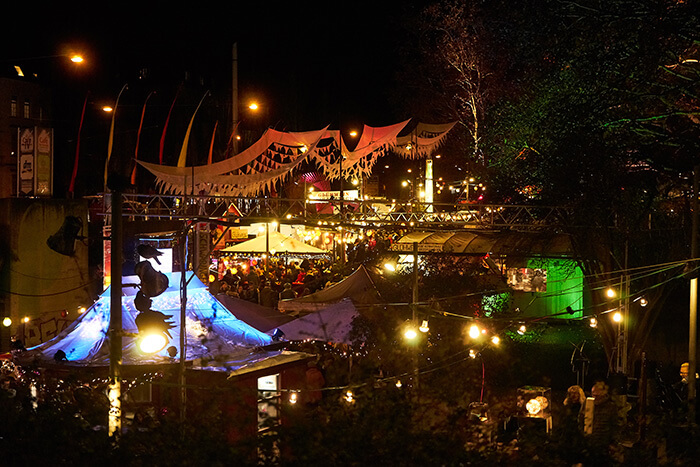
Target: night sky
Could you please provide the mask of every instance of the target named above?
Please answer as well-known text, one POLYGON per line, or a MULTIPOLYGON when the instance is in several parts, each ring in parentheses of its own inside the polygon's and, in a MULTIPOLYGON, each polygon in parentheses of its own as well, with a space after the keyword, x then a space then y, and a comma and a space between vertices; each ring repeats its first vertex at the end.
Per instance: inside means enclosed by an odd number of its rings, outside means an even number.
POLYGON ((139 147, 143 159, 153 161, 168 110, 179 87, 184 85, 173 112, 165 151, 171 158, 178 153, 186 127, 204 91, 211 92, 199 113, 190 144, 208 143, 215 121, 219 121, 216 159, 222 157, 230 131, 227 127, 231 112, 231 46, 237 42, 241 130, 254 140, 268 127, 290 131, 304 131, 322 128, 360 129, 362 124, 377 126, 389 125, 412 117, 396 106, 395 93, 400 44, 406 32, 406 16, 415 16, 426 2, 387 1, 344 5, 317 2, 241 5, 234 1, 227 6, 185 6, 161 2, 105 4, 45 2, 29 5, 14 3, 6 7, 8 18, 15 18, 3 32, 2 60, 22 59, 25 72, 36 72, 57 91, 54 115, 58 147, 64 143, 66 163, 57 162, 56 188, 69 176, 83 101, 89 99, 81 141, 80 179, 98 168, 103 159, 108 120, 96 110, 104 103, 113 103, 123 85, 129 84, 120 101, 116 132, 115 153, 126 153, 122 159, 129 162, 144 101, 150 92, 156 92, 149 100, 139 147), (83 53, 87 62, 79 69, 58 58, 33 59, 75 51, 83 53), (251 98, 261 102, 261 112, 252 116, 244 107, 251 98))
POLYGON ((200 78, 216 99, 228 99, 231 77, 231 49, 234 42, 238 43, 240 99, 254 97, 268 104, 269 126, 282 120, 289 129, 306 130, 322 125, 361 121, 376 126, 393 123, 404 116, 392 113, 387 92, 396 84, 394 74, 402 32, 402 16, 416 11, 422 2, 402 2, 391 0, 373 3, 361 2, 350 5, 317 2, 261 3, 257 6, 242 6, 236 1, 225 7, 179 5, 164 2, 120 3, 118 9, 108 4, 98 8, 95 3, 48 3, 37 8, 13 3, 9 17, 17 18, 3 34, 9 36, 3 54, 11 58, 37 57, 61 53, 68 48, 83 50, 89 62, 76 81, 101 96, 116 95, 123 84, 136 80, 140 69, 148 68, 154 87, 182 80, 186 69, 195 80, 200 78))

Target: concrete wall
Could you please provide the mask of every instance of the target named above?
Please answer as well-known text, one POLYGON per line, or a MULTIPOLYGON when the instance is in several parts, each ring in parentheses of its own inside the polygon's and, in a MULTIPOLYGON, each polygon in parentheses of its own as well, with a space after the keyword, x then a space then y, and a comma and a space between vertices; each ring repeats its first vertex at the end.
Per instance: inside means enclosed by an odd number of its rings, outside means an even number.
POLYGON ((35 199, 6 198, 0 200, 0 320, 6 317, 12 318, 12 325, 8 328, 0 324, 0 350, 8 350, 10 336, 18 336, 27 346, 36 345, 53 337, 78 316, 79 307, 91 305, 94 291, 101 289, 101 278, 88 277, 87 201, 81 200, 35 199), (48 246, 47 240, 61 230, 67 217, 72 215, 83 228, 76 234, 87 238, 61 243, 60 248, 48 246))

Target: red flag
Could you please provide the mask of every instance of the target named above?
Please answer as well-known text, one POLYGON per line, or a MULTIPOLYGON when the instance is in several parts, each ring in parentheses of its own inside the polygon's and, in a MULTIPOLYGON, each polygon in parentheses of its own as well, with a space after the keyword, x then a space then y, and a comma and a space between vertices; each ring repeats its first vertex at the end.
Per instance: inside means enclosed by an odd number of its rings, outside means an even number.
POLYGON ((85 115, 86 107, 88 101, 89 91, 86 96, 82 110, 79 126, 78 135, 76 145, 76 152, 75 157, 74 166, 71 179, 69 189, 69 193, 73 196, 75 186, 75 182, 77 175, 79 157, 80 143, 80 138, 85 115))
MULTIPOLYGON (((152 91, 147 97, 144 103, 143 107, 139 126, 138 130, 135 151, 135 155, 134 160, 137 160, 139 144, 140 140, 140 136, 143 124, 145 113, 146 108, 146 104, 151 96, 155 91, 152 91)), ((137 164, 135 163, 132 171, 131 178, 131 185, 135 185, 136 170, 137 164)))
POLYGON ((208 165, 212 164, 213 158, 213 152, 214 140, 216 132, 218 125, 218 119, 215 124, 215 125, 212 136, 209 150, 208 159, 208 165))
POLYGON ((162 166, 163 162, 163 157, 165 137, 170 117, 176 101, 181 89, 181 85, 177 91, 174 99, 172 103, 168 114, 165 123, 160 142, 159 155, 159 162, 162 166))

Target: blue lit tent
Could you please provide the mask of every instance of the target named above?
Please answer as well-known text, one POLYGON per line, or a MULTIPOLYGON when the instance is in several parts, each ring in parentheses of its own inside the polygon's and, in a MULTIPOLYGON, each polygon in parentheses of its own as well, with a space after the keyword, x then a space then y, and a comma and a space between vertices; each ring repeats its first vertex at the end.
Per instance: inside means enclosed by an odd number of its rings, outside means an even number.
MULTIPOLYGON (((186 361, 218 363, 225 365, 242 366, 270 357, 269 352, 258 352, 254 348, 272 343, 270 337, 238 319, 217 300, 197 277, 188 275, 186 318, 186 361)), ((64 352, 67 360, 64 364, 83 366, 105 366, 109 360, 110 288, 108 288, 88 310, 53 339, 30 349, 17 356, 19 361, 29 363, 56 363, 54 358, 59 351, 64 352)), ((135 337, 123 337, 123 365, 169 363, 180 358, 180 273, 169 273, 169 288, 162 294, 153 298, 152 309, 171 316, 175 327, 169 331, 172 337, 167 347, 158 354, 147 355, 138 351, 135 337), (171 359, 166 349, 173 345, 177 350, 177 358, 171 359)), ((133 287, 124 287, 122 301, 122 329, 128 333, 137 333, 135 319, 138 314, 133 302, 137 289, 133 287)), ((140 279, 136 276, 122 277, 122 284, 138 284, 140 279)))

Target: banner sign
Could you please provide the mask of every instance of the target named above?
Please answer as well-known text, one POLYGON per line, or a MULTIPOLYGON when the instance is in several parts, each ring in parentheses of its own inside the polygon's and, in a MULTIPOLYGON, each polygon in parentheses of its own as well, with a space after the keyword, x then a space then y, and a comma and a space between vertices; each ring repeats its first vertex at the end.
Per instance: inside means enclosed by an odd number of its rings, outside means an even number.
POLYGON ((18 196, 51 196, 53 191, 52 181, 53 177, 53 129, 33 127, 35 128, 18 128, 17 190, 18 196))

